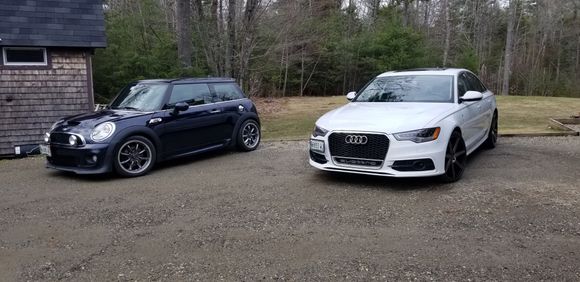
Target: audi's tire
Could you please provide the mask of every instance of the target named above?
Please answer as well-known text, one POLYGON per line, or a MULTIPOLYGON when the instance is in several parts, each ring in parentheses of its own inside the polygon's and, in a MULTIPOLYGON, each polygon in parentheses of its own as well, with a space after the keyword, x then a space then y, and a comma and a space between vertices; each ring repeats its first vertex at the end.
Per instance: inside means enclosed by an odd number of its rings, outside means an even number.
POLYGON ((244 151, 253 151, 258 147, 261 140, 261 134, 260 125, 256 121, 252 119, 248 119, 241 125, 239 130, 237 134, 237 146, 239 150, 244 151))
POLYGON ((461 133, 458 131, 454 131, 451 136, 448 143, 445 155, 445 160, 444 167, 445 171, 443 175, 440 177, 442 181, 447 183, 454 182, 458 181, 462 176, 465 169, 467 157, 465 144, 462 137, 461 133))
POLYGON ((483 147, 487 149, 492 149, 496 147, 497 140, 498 136, 498 115, 495 111, 490 126, 487 138, 485 142, 483 147))
POLYGON ((115 170, 120 176, 127 177, 138 177, 147 174, 153 167, 156 161, 156 148, 149 139, 141 136, 131 136, 122 141, 117 147, 113 155, 113 165, 115 170))

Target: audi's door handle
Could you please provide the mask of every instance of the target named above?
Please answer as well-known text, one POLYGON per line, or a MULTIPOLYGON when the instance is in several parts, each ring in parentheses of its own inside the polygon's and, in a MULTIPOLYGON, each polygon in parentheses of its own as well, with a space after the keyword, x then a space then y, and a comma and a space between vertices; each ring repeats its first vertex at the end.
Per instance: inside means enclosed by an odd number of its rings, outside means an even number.
POLYGON ((214 114, 219 113, 222 111, 219 109, 212 109, 214 110, 210 110, 209 113, 214 114))

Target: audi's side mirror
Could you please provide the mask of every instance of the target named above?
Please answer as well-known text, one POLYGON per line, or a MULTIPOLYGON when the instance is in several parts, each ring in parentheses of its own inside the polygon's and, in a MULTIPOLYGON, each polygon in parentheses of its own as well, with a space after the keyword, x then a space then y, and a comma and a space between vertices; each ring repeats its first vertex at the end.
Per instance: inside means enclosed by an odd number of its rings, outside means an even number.
POLYGON ((356 96, 356 92, 352 91, 354 92, 349 92, 346 96, 346 97, 348 101, 352 101, 356 96))
POLYGON ((475 91, 468 91, 458 100, 461 102, 470 102, 479 101, 483 99, 483 95, 481 92, 475 91))

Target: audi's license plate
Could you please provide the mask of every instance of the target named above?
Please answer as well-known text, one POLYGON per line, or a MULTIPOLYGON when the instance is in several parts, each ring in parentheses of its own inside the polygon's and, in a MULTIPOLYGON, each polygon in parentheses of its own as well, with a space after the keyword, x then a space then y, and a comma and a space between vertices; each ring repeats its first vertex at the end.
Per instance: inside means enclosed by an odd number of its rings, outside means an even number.
POLYGON ((318 140, 310 140, 310 149, 313 151, 319 152, 323 153, 324 151, 324 141, 318 140))
POLYGON ((49 146, 45 145, 40 145, 40 153, 47 156, 51 157, 51 151, 49 146))

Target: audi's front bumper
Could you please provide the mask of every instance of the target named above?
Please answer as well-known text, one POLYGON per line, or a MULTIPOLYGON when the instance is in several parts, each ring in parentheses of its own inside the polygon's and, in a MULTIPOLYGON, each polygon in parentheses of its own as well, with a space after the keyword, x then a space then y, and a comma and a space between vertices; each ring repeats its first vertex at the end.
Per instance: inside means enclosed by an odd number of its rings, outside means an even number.
MULTIPOLYGON (((318 149, 313 150, 312 144, 309 144, 309 161, 310 165, 320 170, 349 173, 380 176, 399 177, 427 177, 440 175, 444 173, 444 165, 446 146, 447 145, 444 136, 440 136, 437 140, 423 143, 415 143, 411 141, 399 141, 391 135, 386 134, 389 141, 387 154, 379 166, 371 161, 364 160, 358 161, 352 157, 353 161, 345 162, 341 163, 337 161, 337 156, 332 156, 329 149, 329 136, 333 133, 328 133, 324 137, 318 136, 317 137, 311 136, 311 142, 323 142, 323 152, 318 149), (413 169, 413 165, 415 161, 420 162, 425 164, 425 166, 418 165, 413 169), (401 166, 403 164, 408 166, 401 166)), ((366 132, 366 134, 379 134, 377 133, 372 133, 366 132)), ((365 132, 359 133, 356 134, 365 134, 365 132)))

